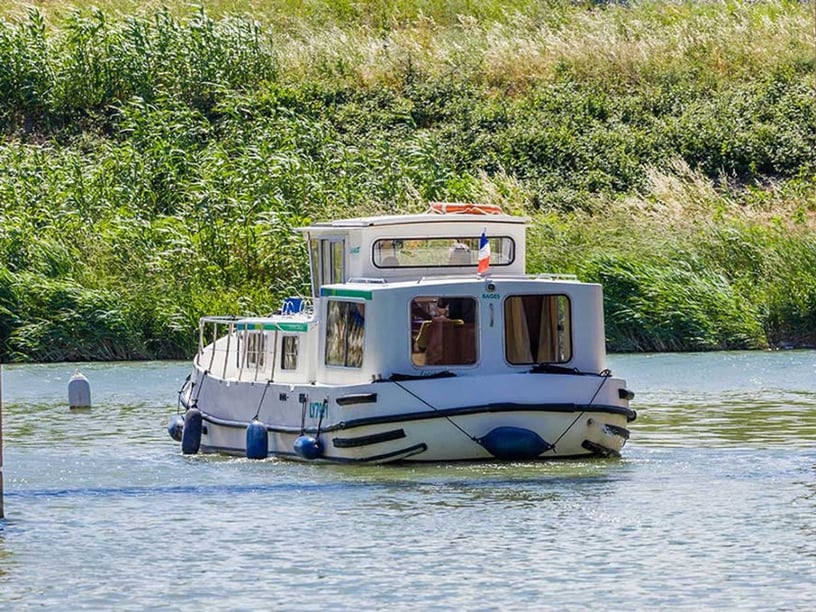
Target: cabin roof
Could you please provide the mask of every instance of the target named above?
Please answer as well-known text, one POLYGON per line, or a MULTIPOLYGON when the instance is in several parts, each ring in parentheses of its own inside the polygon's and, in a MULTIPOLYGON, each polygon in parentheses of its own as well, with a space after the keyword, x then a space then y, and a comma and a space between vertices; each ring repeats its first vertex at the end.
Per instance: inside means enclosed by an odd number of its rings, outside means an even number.
POLYGON ((345 283, 338 283, 321 287, 321 297, 343 297, 350 298, 369 297, 376 292, 386 292, 398 289, 413 289, 420 293, 439 288, 450 294, 460 291, 469 290, 475 287, 484 287, 486 291, 488 285, 498 285, 502 291, 512 290, 517 291, 527 288, 540 287, 545 284, 552 287, 561 286, 589 285, 596 284, 583 282, 573 275, 563 274, 543 274, 532 276, 505 276, 499 275, 484 277, 474 274, 431 277, 423 277, 419 283, 415 280, 406 280, 384 281, 380 279, 352 279, 345 283))
POLYGON ((314 223, 313 225, 297 228, 301 232, 324 229, 356 228, 382 226, 432 224, 452 224, 469 223, 485 225, 504 224, 526 225, 530 223, 530 218, 503 214, 494 215, 472 214, 446 214, 425 213, 410 215, 388 215, 353 218, 314 223))

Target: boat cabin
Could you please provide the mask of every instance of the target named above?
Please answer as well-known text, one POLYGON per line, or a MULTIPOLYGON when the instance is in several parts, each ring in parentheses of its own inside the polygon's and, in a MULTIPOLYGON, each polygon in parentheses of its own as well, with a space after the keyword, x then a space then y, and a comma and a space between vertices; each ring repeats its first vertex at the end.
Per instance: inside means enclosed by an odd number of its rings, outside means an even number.
POLYGON ((525 229, 529 219, 505 215, 463 214, 427 214, 362 218, 320 223, 301 229, 309 245, 312 285, 311 300, 289 299, 280 313, 270 317, 232 320, 203 319, 200 359, 209 358, 215 368, 222 366, 224 377, 286 383, 355 384, 400 375, 411 377, 451 372, 461 375, 524 372, 542 365, 597 372, 606 368, 601 286, 579 282, 573 276, 557 275, 525 276, 525 229), (213 329, 214 354, 202 356, 207 325, 229 324, 229 333, 222 337, 213 329), (489 244, 488 271, 477 274, 480 247, 489 244), (230 341, 237 357, 220 359, 214 355, 221 351, 230 352, 230 341))
POLYGON ((476 273, 480 239, 483 233, 490 244, 490 270, 496 274, 521 275, 525 273, 525 229, 529 218, 501 215, 457 214, 453 215, 423 214, 407 216, 387 216, 342 220, 317 224, 301 229, 309 245, 313 297, 320 297, 320 287, 357 279, 390 281, 476 273))

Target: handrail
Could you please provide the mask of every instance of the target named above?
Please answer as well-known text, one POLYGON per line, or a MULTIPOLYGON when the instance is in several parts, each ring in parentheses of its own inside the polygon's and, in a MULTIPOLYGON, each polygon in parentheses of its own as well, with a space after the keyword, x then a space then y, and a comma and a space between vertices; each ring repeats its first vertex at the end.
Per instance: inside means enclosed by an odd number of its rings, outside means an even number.
POLYGON ((279 334, 278 330, 274 330, 273 336, 272 349, 272 354, 269 375, 269 380, 273 381, 275 377, 275 371, 277 360, 277 346, 279 334))
POLYGON ((351 277, 345 282, 348 284, 387 284, 392 281, 382 277, 351 277))
POLYGON ((217 339, 217 327, 215 324, 213 327, 213 340, 212 342, 213 350, 211 354, 210 363, 207 369, 210 371, 212 371, 215 355, 215 350, 217 339))
MULTIPOLYGON (((226 378, 226 371, 228 362, 228 358, 230 353, 230 345, 232 336, 234 332, 232 322, 228 326, 227 341, 225 351, 225 357, 223 361, 223 368, 221 378, 224 379, 226 378)), ((214 358, 216 344, 214 341, 213 346, 213 356, 214 358)))
POLYGON ((196 364, 200 366, 200 361, 204 348, 204 324, 201 320, 199 323, 199 334, 198 349, 196 357, 196 364))
POLYGON ((483 276, 479 276, 475 273, 470 274, 454 274, 442 275, 422 276, 416 279, 405 279, 405 282, 415 282, 419 284, 425 281, 454 280, 459 280, 471 278, 473 280, 485 281, 510 280, 554 280, 577 281, 578 277, 574 274, 556 273, 518 274, 520 275, 504 274, 499 275, 493 274, 483 276))
POLYGON ((249 347, 248 336, 248 328, 244 327, 240 336, 236 336, 238 343, 238 348, 236 353, 238 372, 238 380, 242 380, 243 370, 248 358, 249 347))
POLYGON ((302 311, 291 316, 278 314, 273 317, 257 317, 205 316, 199 320, 199 348, 196 358, 196 364, 202 367, 202 358, 206 350, 210 351, 207 368, 210 372, 215 368, 219 369, 221 378, 227 378, 228 373, 240 380, 246 379, 256 382, 262 379, 270 381, 275 380, 279 351, 277 345, 281 337, 281 332, 292 332, 290 326, 303 327, 302 331, 306 331, 313 322, 308 313, 302 311), (212 343, 205 346, 212 327, 212 343))

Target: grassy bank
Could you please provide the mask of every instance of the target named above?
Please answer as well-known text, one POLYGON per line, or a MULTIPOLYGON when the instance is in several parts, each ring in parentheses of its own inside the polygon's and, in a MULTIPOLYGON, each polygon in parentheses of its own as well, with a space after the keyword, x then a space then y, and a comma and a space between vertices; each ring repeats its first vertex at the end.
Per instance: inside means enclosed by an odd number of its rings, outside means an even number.
POLYGON ((40 10, 0 4, 0 132, 0 339, 5 360, 117 359, 188 356, 194 348, 196 321, 202 314, 265 313, 275 309, 284 295, 306 289, 305 250, 291 229, 312 220, 385 211, 422 211, 430 200, 488 200, 533 217, 530 269, 570 272, 605 285, 608 345, 614 350, 698 350, 816 343, 816 130, 812 5, 791 2, 643 3, 626 6, 552 2, 299 3, 267 0, 210 3, 196 10, 181 3, 144 6, 110 0, 99 10, 73 11, 66 3, 40 10))

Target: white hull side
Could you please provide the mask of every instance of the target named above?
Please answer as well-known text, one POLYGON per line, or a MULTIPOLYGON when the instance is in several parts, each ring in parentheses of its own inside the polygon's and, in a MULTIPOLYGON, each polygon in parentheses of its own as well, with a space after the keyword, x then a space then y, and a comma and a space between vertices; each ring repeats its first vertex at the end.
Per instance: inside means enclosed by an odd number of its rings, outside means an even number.
POLYGON ((246 425, 256 417, 268 428, 268 455, 297 459, 293 443, 302 434, 318 438, 323 450, 320 461, 354 462, 490 460, 495 457, 478 441, 495 429, 511 427, 531 431, 553 446, 536 457, 546 459, 619 453, 628 436, 626 427, 633 414, 618 394, 624 382, 611 377, 558 374, 514 374, 401 381, 342 386, 298 385, 226 382, 196 371, 196 382, 186 400, 200 410, 204 417, 201 451, 246 455, 246 425))

